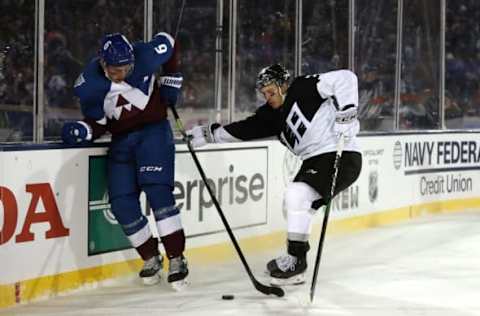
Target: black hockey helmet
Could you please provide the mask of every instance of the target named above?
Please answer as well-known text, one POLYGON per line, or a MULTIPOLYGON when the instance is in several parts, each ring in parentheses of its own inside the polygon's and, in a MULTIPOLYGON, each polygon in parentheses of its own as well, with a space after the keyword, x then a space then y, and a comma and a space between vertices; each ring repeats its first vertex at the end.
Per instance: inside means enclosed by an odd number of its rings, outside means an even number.
POLYGON ((279 87, 280 86, 288 81, 290 77, 290 73, 280 64, 274 64, 264 68, 258 73, 256 83, 256 88, 261 89, 266 86, 272 83, 276 83, 279 87))

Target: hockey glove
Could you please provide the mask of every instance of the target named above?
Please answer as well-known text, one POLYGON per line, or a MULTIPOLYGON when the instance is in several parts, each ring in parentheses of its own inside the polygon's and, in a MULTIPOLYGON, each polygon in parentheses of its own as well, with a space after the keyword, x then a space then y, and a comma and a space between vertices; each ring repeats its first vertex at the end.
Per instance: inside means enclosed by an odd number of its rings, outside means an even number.
POLYGON ((342 134, 346 141, 356 136, 359 131, 359 123, 357 119, 357 110, 354 106, 348 107, 348 105, 346 110, 336 112, 334 127, 334 134, 339 138, 342 134))
POLYGON ((82 121, 78 121, 74 122, 69 122, 65 123, 62 129, 62 139, 64 143, 71 145, 89 143, 92 139, 92 128, 86 123, 82 121))
POLYGON ((215 143, 215 139, 213 133, 216 128, 220 127, 220 124, 216 123, 207 126, 203 125, 204 126, 196 126, 186 132, 187 135, 191 137, 191 143, 194 148, 202 147, 203 146, 209 143, 215 143))
POLYGON ((175 73, 167 76, 162 76, 159 78, 160 88, 160 96, 166 100, 169 106, 175 106, 181 89, 183 80, 183 76, 179 73, 175 73))

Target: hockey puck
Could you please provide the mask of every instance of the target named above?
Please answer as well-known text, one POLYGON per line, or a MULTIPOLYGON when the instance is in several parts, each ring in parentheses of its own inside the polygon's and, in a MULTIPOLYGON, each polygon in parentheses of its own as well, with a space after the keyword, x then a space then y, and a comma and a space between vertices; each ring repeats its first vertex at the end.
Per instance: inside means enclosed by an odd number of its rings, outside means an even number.
POLYGON ((225 300, 232 300, 234 299, 234 295, 228 294, 224 294, 223 296, 222 294, 222 299, 225 300))

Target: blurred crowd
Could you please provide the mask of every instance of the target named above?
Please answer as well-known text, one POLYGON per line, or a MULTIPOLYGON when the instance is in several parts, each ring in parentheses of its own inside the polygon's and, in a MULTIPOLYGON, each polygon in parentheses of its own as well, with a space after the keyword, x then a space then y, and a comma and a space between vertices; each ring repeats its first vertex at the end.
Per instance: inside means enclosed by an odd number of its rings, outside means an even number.
POLYGON ((477 118, 480 117, 480 24, 478 23, 480 16, 480 2, 475 0, 463 0, 450 3, 447 13, 446 54, 446 87, 448 96, 452 101, 452 107, 451 116, 464 117, 467 121, 462 125, 466 128, 478 128, 480 125, 477 118))
MULTIPOLYGON (((95 56, 102 35, 108 32, 122 32, 132 41, 142 40, 144 33, 144 3, 104 0, 80 0, 76 1, 46 1, 45 18, 43 85, 46 122, 44 128, 45 139, 57 137, 63 120, 80 118, 78 102, 73 96, 73 83, 86 62, 95 56)), ((393 129, 397 27, 397 0, 378 1, 356 0, 355 69, 359 77, 360 101, 360 113, 363 130, 386 131, 393 129)), ((439 127, 440 21, 440 3, 423 0, 419 1, 405 1, 399 118, 402 129, 427 129, 439 127)), ((33 131, 35 32, 35 1, 21 0, 0 0, 0 141, 31 140, 33 131)), ((276 1, 259 0, 255 2, 238 1, 237 64, 235 111, 251 113, 261 100, 254 90, 255 76, 261 67, 276 62, 282 63, 293 72, 295 39, 295 1, 288 0, 276 1)), ((446 15, 446 68, 445 99, 447 128, 480 127, 480 48, 480 2, 473 0, 448 0, 446 15)), ((216 9, 216 1, 198 0, 186 4, 177 40, 181 47, 182 57, 182 70, 185 78, 181 108, 206 111, 214 109, 216 9)), ((348 0, 334 0, 326 2, 303 1, 302 73, 318 73, 348 66, 348 0)), ((170 2, 154 2, 154 32, 161 31, 175 32, 180 4, 179 0, 170 2)), ((228 60, 228 8, 225 8, 223 27, 223 67, 224 71, 222 108, 226 106, 226 72, 228 60)))
POLYGON ((2 1, 0 13, 0 132, 0 140, 15 140, 21 138, 23 134, 31 135, 33 131, 33 114, 34 66, 34 2, 30 1, 2 1), (18 18, 18 16, 24 16, 29 18, 18 18), (11 14, 11 12, 17 12, 17 14, 11 14))
MULTIPOLYGON (((440 127, 439 105, 440 85, 440 3, 427 1, 404 1, 402 65, 400 88, 399 117, 400 129, 435 129, 440 127)), ((388 131, 393 127, 395 79, 397 18, 396 1, 392 0, 375 3, 365 0, 359 0, 357 4, 356 70, 359 75, 360 101, 360 110, 362 129, 372 131, 388 131)), ((445 119, 447 128, 480 128, 480 26, 477 22, 480 14, 480 2, 473 0, 461 0, 459 1, 447 1, 446 20, 445 93, 445 119)))

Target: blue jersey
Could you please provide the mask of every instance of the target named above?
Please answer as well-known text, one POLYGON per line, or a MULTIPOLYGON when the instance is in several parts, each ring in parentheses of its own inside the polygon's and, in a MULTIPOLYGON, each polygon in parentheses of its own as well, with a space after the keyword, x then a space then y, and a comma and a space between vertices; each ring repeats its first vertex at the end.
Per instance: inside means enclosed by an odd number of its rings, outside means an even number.
POLYGON ((135 61, 132 73, 121 83, 114 83, 106 77, 98 57, 93 59, 85 68, 83 72, 77 79, 75 83, 75 93, 80 99, 81 109, 86 121, 94 128, 94 137, 100 136, 105 130, 109 130, 112 134, 123 133, 140 127, 144 124, 159 121, 166 118, 166 104, 161 100, 155 78, 155 72, 159 71, 161 66, 174 59, 174 40, 168 33, 159 33, 148 43, 141 42, 133 44, 133 50, 135 57, 135 61))

